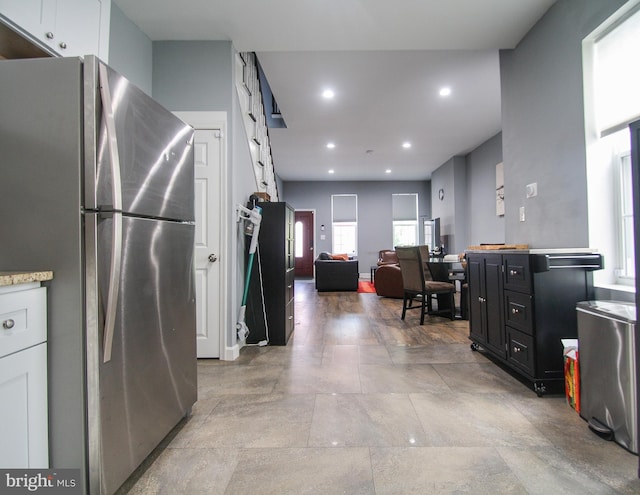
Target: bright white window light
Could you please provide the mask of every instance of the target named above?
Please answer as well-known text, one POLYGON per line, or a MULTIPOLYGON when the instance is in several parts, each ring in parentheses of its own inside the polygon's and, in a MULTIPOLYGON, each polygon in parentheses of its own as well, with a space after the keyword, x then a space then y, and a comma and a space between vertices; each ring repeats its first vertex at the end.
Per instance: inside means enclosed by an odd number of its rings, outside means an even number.
POLYGON ((335 148, 335 144, 332 142, 328 142, 330 143, 327 143, 326 147, 330 149, 334 149, 335 148))
POLYGON ((335 94, 331 89, 327 89, 323 91, 322 96, 326 99, 330 99, 334 97, 335 95, 335 94))
POLYGON ((406 149, 411 148, 411 146, 412 146, 410 142, 404 142, 402 145, 402 147, 406 149))
POLYGON ((450 95, 451 93, 451 89, 448 87, 444 87, 440 89, 439 94, 440 96, 445 97, 450 95))
POLYGON ((307 244, 304 240, 304 232, 303 225, 301 221, 296 221, 295 226, 294 253, 296 258, 303 258, 303 245, 307 244))

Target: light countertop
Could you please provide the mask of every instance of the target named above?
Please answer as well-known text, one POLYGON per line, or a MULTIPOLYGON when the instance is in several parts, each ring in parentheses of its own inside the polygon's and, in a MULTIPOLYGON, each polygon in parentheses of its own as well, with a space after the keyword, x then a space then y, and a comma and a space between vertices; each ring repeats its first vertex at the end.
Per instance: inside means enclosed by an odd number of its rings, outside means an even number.
POLYGON ((594 254, 598 253, 598 249, 588 248, 534 248, 536 249, 530 248, 529 251, 530 254, 594 254))
POLYGON ((597 254, 599 250, 590 248, 530 248, 526 249, 487 249, 477 250, 471 249, 464 251, 468 253, 481 253, 516 254, 541 254, 545 255, 576 254, 597 254))
POLYGON ((36 282, 48 281, 53 279, 53 271, 0 271, 0 287, 36 282))

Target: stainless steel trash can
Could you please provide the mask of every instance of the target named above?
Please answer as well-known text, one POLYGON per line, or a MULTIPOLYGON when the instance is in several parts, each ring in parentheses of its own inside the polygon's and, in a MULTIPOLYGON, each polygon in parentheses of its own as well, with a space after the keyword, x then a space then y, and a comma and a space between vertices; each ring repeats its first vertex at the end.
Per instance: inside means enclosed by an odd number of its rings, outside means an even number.
POLYGON ((577 303, 578 342, 581 397, 581 408, 580 415, 588 422, 591 429, 612 439, 633 453, 638 454, 635 342, 636 307, 634 303, 611 301, 586 301, 577 303))

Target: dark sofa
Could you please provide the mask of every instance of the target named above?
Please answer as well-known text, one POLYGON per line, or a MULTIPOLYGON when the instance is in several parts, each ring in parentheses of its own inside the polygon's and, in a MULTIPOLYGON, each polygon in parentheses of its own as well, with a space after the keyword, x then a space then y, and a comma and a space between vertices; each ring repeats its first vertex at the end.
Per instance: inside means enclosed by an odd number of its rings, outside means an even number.
POLYGON ((330 254, 322 252, 315 261, 315 284, 317 291, 321 292, 332 291, 357 291, 359 275, 358 268, 358 260, 340 260, 332 259, 330 254))

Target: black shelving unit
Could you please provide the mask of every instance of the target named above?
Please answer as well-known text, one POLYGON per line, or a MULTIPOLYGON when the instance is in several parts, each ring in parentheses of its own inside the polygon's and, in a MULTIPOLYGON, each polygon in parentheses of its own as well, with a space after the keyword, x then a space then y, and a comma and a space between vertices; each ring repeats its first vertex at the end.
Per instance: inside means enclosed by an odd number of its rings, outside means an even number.
POLYGON ((294 251, 295 213, 293 208, 285 202, 262 202, 257 204, 262 208, 262 219, 259 236, 259 254, 254 262, 247 302, 246 322, 250 332, 247 338, 247 343, 254 344, 267 340, 270 345, 286 345, 294 328, 294 266, 295 258, 294 251), (263 272, 260 278, 259 268, 263 272))

